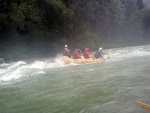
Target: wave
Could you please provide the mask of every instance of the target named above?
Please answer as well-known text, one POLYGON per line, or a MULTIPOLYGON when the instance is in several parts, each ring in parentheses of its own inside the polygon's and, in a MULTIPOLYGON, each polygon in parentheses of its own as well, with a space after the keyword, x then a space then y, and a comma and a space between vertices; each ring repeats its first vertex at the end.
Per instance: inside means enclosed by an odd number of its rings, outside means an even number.
POLYGON ((138 46, 130 47, 116 48, 106 50, 106 54, 107 52, 110 56, 111 57, 109 61, 119 61, 131 58, 138 57, 146 56, 150 56, 150 45, 145 45, 147 46, 138 46))
MULTIPOLYGON (((14 81, 18 80, 22 77, 29 77, 29 76, 45 74, 45 69, 49 69, 56 68, 64 67, 72 65, 76 65, 77 64, 73 64, 65 65, 61 59, 61 57, 59 54, 58 56, 54 58, 49 58, 47 61, 47 59, 39 61, 35 61, 32 63, 26 63, 25 61, 21 61, 15 62, 9 64, 5 63, 4 64, 0 64, 0 83, 14 82, 14 81)), ((110 60, 107 61, 109 62, 113 62, 123 60, 130 58, 137 57, 146 56, 150 56, 150 45, 146 45, 148 46, 138 46, 132 47, 116 48, 104 50, 104 54, 105 53, 109 55, 110 55, 110 60)))

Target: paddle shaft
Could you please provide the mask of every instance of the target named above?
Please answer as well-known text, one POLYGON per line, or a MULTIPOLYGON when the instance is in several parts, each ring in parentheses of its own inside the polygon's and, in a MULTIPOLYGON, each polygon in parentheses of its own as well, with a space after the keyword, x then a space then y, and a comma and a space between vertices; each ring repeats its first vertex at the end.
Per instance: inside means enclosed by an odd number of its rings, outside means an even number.
POLYGON ((83 55, 82 51, 79 49, 80 53, 83 55))
POLYGON ((96 59, 94 55, 91 51, 92 50, 88 50, 91 52, 89 53, 93 55, 89 57, 92 57, 94 59, 96 59))

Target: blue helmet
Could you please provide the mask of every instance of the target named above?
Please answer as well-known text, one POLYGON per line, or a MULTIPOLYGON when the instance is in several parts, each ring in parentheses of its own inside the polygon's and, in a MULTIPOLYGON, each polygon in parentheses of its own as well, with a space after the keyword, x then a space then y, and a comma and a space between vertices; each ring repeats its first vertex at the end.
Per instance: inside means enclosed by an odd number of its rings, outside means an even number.
POLYGON ((75 51, 78 51, 78 49, 75 49, 75 51))

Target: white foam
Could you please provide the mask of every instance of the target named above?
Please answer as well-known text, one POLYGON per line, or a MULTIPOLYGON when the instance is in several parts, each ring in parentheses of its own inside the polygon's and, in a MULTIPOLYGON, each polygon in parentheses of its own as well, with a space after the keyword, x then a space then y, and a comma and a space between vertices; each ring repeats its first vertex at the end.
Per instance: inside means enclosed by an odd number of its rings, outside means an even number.
POLYGON ((46 65, 44 62, 40 61, 36 61, 32 64, 30 64, 32 65, 28 67, 32 68, 39 69, 44 69, 46 65))
POLYGON ((18 69, 13 72, 8 73, 2 77, 1 76, 0 81, 9 81, 19 79, 22 75, 19 69, 18 69))
MULTIPOLYGON (((28 77, 40 74, 41 75, 46 73, 47 72, 43 69, 48 69, 55 68, 64 67, 72 65, 79 65, 77 64, 70 63, 69 65, 65 65, 61 58, 61 56, 57 56, 56 58, 49 58, 48 60, 40 61, 35 61, 34 63, 30 64, 26 64, 26 62, 22 61, 15 62, 8 64, 1 64, 0 67, 0 82, 8 82, 13 80, 17 80, 23 77, 28 77)), ((118 61, 123 60, 134 57, 149 56, 150 56, 150 45, 146 45, 148 46, 139 46, 133 47, 117 48, 105 50, 103 51, 110 56, 110 59, 107 61, 118 61)), ((94 69, 90 70, 88 71, 94 71, 92 70, 94 69)))
POLYGON ((148 45, 148 47, 144 46, 137 46, 135 47, 131 47, 117 48, 106 50, 107 52, 110 56, 110 60, 108 61, 117 61, 124 60, 130 58, 137 57, 146 56, 150 56, 150 49, 147 48, 150 48, 148 45))

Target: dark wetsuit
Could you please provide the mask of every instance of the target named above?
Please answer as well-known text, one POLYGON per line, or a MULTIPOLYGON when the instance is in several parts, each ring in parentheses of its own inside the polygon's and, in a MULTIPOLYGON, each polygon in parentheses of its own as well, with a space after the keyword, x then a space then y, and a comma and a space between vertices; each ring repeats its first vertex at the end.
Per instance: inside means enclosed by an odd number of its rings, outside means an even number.
POLYGON ((94 56, 96 57, 94 58, 97 58, 103 57, 104 54, 102 50, 98 50, 98 52, 97 50, 94 56))

